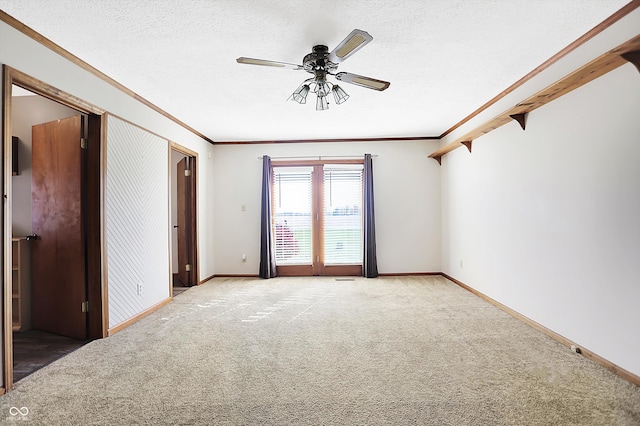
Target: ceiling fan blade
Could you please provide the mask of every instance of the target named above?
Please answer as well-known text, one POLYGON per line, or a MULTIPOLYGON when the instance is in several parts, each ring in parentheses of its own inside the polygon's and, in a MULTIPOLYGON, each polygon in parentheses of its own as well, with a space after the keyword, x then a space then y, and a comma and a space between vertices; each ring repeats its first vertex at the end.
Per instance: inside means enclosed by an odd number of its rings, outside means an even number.
POLYGON ((334 63, 340 63, 356 52, 365 45, 371 41, 372 41, 373 37, 365 31, 354 29, 329 55, 329 60, 334 63))
POLYGON ((336 79, 348 83, 360 86, 379 91, 382 91, 388 88, 390 84, 390 82, 380 80, 367 77, 346 72, 341 72, 335 75, 336 79))
POLYGON ((252 58, 240 57, 236 61, 241 64, 246 64, 266 66, 286 68, 297 70, 304 69, 301 65, 265 60, 252 58))

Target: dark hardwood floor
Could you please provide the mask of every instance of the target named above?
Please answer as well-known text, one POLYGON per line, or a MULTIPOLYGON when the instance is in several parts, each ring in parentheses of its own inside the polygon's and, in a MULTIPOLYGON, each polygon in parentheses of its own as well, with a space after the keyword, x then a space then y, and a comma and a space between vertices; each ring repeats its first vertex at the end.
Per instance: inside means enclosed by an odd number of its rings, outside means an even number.
POLYGON ((173 274, 173 279, 172 283, 173 287, 173 297, 174 297, 180 294, 189 289, 189 287, 183 284, 178 277, 178 274, 173 274))
POLYGON ((174 283, 173 290, 173 297, 174 297, 180 294, 189 289, 189 287, 177 286, 174 283))
POLYGON ((79 348, 89 342, 84 340, 79 340, 38 330, 28 330, 26 331, 13 333, 14 382, 16 382, 65 355, 79 348))
MULTIPOLYGON (((14 382, 16 382, 65 355, 79 348, 88 342, 88 340, 79 340, 38 330, 28 330, 26 331, 13 333, 14 382)), ((174 283, 173 292, 174 297, 189 289, 189 287, 185 287, 178 284, 174 283)))

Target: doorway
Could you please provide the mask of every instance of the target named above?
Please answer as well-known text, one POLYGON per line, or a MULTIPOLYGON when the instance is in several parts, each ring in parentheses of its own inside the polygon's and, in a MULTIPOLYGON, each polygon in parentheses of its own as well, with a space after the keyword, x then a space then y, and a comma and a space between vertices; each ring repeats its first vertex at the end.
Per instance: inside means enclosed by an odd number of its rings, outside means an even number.
POLYGON ((197 153, 179 145, 172 143, 170 147, 171 209, 172 281, 171 295, 175 296, 183 292, 190 287, 199 284, 197 257, 197 194, 196 190, 197 174, 197 153))
POLYGON ((106 302, 102 290, 100 201, 101 197, 101 110, 5 66, 4 71, 4 120, 3 136, 5 157, 3 178, 7 201, 4 213, 5 263, 14 266, 9 270, 5 269, 2 379, 5 390, 9 390, 14 382, 91 340, 106 336, 106 302))
POLYGON ((350 275, 357 276, 362 274, 363 244, 363 166, 362 161, 341 162, 273 163, 272 176, 272 189, 273 222, 276 245, 275 250, 276 264, 278 275, 306 276, 317 275, 350 275))

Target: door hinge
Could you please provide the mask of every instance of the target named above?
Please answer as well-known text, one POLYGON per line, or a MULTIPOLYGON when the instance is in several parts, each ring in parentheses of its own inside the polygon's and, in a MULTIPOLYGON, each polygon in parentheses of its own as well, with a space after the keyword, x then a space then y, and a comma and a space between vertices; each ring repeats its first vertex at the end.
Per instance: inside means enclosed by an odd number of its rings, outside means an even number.
POLYGON ((190 272, 191 270, 191 266, 190 264, 186 264, 185 267, 185 271, 190 272))
POLYGON ((81 138, 81 149, 87 149, 87 145, 88 143, 87 139, 83 138, 81 138))
POLYGON ((186 169, 184 172, 186 178, 187 177, 191 176, 191 170, 186 169))
POLYGON ((83 301, 81 307, 83 313, 89 312, 89 302, 87 301, 83 301))

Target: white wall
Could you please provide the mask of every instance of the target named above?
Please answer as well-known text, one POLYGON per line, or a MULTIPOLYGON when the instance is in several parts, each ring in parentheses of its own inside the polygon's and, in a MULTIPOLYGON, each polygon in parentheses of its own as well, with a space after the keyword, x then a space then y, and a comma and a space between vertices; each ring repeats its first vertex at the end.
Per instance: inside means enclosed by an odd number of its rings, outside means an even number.
POLYGON ((213 241, 213 227, 210 219, 213 215, 213 199, 211 191, 203 189, 213 181, 211 151, 211 144, 88 72, 79 67, 16 30, 4 22, 0 22, 0 64, 6 64, 65 92, 71 94, 111 113, 123 118, 168 140, 175 142, 199 154, 198 167, 198 190, 199 244, 199 265, 201 278, 205 278, 214 274, 213 241))
MULTIPOLYGON (((147 130, 161 136, 165 162, 169 161, 167 140, 175 142, 199 154, 198 169, 198 194, 199 266, 201 279, 214 274, 213 241, 213 199, 210 185, 213 181, 212 158, 212 148, 211 144, 95 76, 46 48, 3 22, 0 22, 0 64, 6 64, 69 94, 73 95, 147 130)), ((168 297, 169 267, 160 270, 164 274, 156 283, 146 282, 144 301, 136 297, 127 304, 121 302, 126 298, 120 297, 118 302, 111 298, 109 326, 115 326, 121 320, 128 318, 133 313, 132 306, 139 312, 156 302, 159 297, 168 297), (167 295, 154 292, 156 288, 163 292, 167 295), (116 313, 121 307, 123 312, 116 313)), ((154 251, 152 263, 145 260, 144 268, 153 267, 158 262, 169 262, 167 254, 154 251)), ((130 247, 117 253, 121 260, 137 255, 130 247)), ((164 232, 169 222, 168 217, 168 197, 163 210, 165 215, 164 232)), ((162 182, 168 183, 168 164, 162 182)), ((109 279, 113 277, 112 271, 108 271, 109 279)), ((132 148, 129 154, 133 155, 136 151, 132 148)), ((107 288, 112 291, 111 285, 107 282, 107 288)))
POLYGON ((18 96, 12 98, 12 135, 20 138, 19 151, 19 175, 11 177, 12 189, 12 232, 14 236, 25 236, 32 233, 31 191, 32 179, 31 159, 32 133, 32 126, 38 124, 77 115, 78 112, 58 103, 54 102, 43 97, 35 96, 18 96))
POLYGON ((535 321, 635 374, 640 376, 640 334, 636 331, 640 320, 640 280, 640 142, 640 74, 630 63, 529 114, 525 133, 514 122, 474 141, 472 155, 463 147, 444 157, 442 169, 443 271, 535 321))
POLYGON ((215 243, 216 274, 257 274, 259 269, 261 173, 262 163, 258 158, 267 155, 274 157, 355 155, 362 156, 366 153, 378 154, 373 163, 374 173, 375 205, 378 269, 380 273, 440 272, 440 170, 436 161, 426 158, 428 154, 437 148, 437 141, 381 141, 375 142, 327 143, 231 145, 214 145, 215 243), (247 256, 247 262, 243 263, 241 257, 244 252, 247 256), (246 211, 241 211, 244 204, 246 211))

